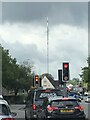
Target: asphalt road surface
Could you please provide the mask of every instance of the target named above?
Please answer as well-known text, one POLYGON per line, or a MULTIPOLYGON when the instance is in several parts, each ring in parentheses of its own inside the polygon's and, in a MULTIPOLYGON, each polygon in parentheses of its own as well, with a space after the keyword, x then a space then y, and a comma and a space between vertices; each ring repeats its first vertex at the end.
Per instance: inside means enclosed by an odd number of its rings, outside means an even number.
POLYGON ((83 101, 82 99, 81 105, 84 106, 84 110, 86 115, 86 119, 87 118, 90 120, 90 103, 86 103, 85 100, 86 99, 85 97, 83 101))
POLYGON ((14 117, 17 118, 14 120, 19 119, 25 119, 25 110, 24 109, 25 105, 10 105, 11 109, 11 111, 16 113, 18 114, 14 117))
MULTIPOLYGON (((23 119, 24 120, 25 118, 25 110, 24 109, 25 105, 10 105, 11 109, 12 112, 16 112, 17 114, 16 118, 15 116, 16 120, 19 119, 23 119)), ((81 105, 84 106, 84 110, 86 115, 86 119, 87 118, 90 120, 90 103, 86 103, 85 101, 85 97, 83 101, 82 99, 81 105)))

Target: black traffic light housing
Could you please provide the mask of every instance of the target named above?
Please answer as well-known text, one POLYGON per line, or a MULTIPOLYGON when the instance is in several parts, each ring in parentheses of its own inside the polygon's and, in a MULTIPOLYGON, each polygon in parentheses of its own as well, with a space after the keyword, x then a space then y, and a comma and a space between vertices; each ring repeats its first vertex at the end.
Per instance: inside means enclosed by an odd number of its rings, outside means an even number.
POLYGON ((39 83, 39 76, 37 75, 35 75, 35 85, 38 85, 39 83))
POLYGON ((33 84, 34 83, 33 85, 35 86, 42 87, 41 80, 41 76, 39 75, 35 75, 34 78, 33 84))
POLYGON ((63 83, 62 80, 62 69, 58 69, 58 83, 59 85, 63 83))
POLYGON ((68 62, 64 62, 63 65, 63 81, 66 82, 69 80, 69 63, 68 62))

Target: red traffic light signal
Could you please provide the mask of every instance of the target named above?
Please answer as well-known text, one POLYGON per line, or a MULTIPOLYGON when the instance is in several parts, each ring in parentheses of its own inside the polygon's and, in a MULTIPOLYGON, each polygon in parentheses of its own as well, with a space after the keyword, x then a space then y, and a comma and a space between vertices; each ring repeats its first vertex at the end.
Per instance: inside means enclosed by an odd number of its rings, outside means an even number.
POLYGON ((63 63, 63 81, 65 81, 65 82, 69 80, 69 63, 63 63))
POLYGON ((67 64, 69 63, 65 63, 64 65, 64 69, 65 67, 67 69, 69 65, 67 64))

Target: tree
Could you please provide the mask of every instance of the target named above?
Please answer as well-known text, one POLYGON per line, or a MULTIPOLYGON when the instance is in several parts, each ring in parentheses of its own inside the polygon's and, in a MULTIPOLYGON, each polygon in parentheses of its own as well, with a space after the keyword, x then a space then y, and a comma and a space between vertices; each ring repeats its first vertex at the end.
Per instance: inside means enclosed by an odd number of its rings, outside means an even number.
POLYGON ((84 67, 83 69, 82 67, 82 78, 83 82, 88 83, 88 67, 84 67))
POLYGON ((15 91, 15 95, 17 95, 18 90, 22 89, 20 90, 26 89, 24 90, 28 91, 32 85, 33 80, 33 76, 31 72, 31 68, 32 70, 31 66, 29 66, 21 65, 17 64, 17 62, 16 58, 12 58, 10 54, 9 56, 9 50, 7 50, 2 47, 2 83, 3 87, 7 89, 8 90, 13 90, 15 91))
POLYGON ((90 89, 90 54, 87 60, 88 66, 83 68, 82 67, 82 71, 81 75, 80 75, 83 81, 83 82, 88 84, 88 89, 90 89))
POLYGON ((69 80, 69 84, 70 83, 73 85, 79 85, 79 79, 78 78, 74 78, 71 80, 69 80))
POLYGON ((25 89, 27 92, 33 84, 33 73, 31 73, 31 66, 29 66, 19 65, 19 77, 18 77, 21 89, 25 89))

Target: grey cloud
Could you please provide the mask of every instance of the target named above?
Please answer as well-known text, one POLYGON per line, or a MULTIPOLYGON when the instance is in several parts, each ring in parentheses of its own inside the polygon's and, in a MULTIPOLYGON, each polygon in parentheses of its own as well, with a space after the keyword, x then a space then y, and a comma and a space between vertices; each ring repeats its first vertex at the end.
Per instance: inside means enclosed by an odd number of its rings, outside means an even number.
POLYGON ((22 61, 28 59, 30 59, 32 62, 37 61, 37 64, 39 62, 43 64, 43 63, 47 62, 44 60, 46 60, 46 56, 44 56, 44 54, 40 51, 38 49, 36 45, 35 44, 31 44, 25 45, 18 42, 14 43, 9 43, 9 44, 3 41, 2 40, 2 44, 5 48, 10 50, 10 55, 11 53, 12 57, 15 57, 18 61, 22 61))
POLYGON ((88 3, 84 2, 73 2, 75 3, 71 2, 5 2, 4 4, 3 2, 2 9, 3 22, 8 21, 12 23, 17 22, 38 22, 39 24, 43 23, 44 24, 46 17, 49 17, 50 25, 58 24, 62 23, 64 24, 81 25, 87 25, 88 15, 88 3))
MULTIPOLYGON (((60 50, 61 52, 60 51, 60 56, 62 56, 62 60, 64 55, 64 60, 66 58, 70 60, 79 61, 77 60, 82 61, 86 58, 87 60, 88 54, 88 46, 87 44, 87 49, 84 49, 84 46, 78 43, 77 44, 73 44, 73 41, 72 43, 66 44, 60 45, 62 46, 57 45, 57 51, 60 50)), ((58 54, 58 56, 59 56, 59 55, 58 54)), ((75 63, 75 62, 74 61, 74 63, 75 63)))
POLYGON ((0 1, 0 24, 2 21, 2 3, 0 1))
MULTIPOLYGON (((73 48, 73 45, 72 47, 70 46, 63 46, 63 47, 58 45, 58 46, 57 50, 51 53, 50 54, 49 63, 50 69, 50 73, 52 73, 52 75, 56 78, 57 78, 57 74, 56 74, 59 67, 60 69, 62 62, 66 60, 67 61, 72 65, 70 71, 71 77, 73 77, 78 76, 78 75, 80 71, 81 70, 77 70, 81 68, 84 64, 85 66, 85 63, 87 58, 87 54, 88 53, 82 52, 87 50, 78 49, 78 46, 77 49, 73 48), (74 76, 74 73, 73 72, 76 72, 74 76)), ((38 50, 37 46, 35 44, 31 44, 25 45, 18 42, 11 44, 13 43, 6 43, 6 42, 2 40, 2 44, 4 47, 5 48, 10 50, 10 52, 11 56, 16 58, 17 59, 19 63, 24 61, 28 59, 29 59, 31 63, 32 62, 35 64, 33 65, 38 65, 37 69, 40 68, 42 73, 44 73, 46 70, 46 58, 45 51, 43 54, 43 52, 38 50)))
POLYGON ((62 45, 58 44, 56 49, 55 49, 54 53, 52 51, 50 54, 50 59, 51 59, 53 60, 49 62, 52 63, 50 64, 57 63, 57 65, 61 65, 59 64, 62 63, 64 61, 70 62, 72 64, 72 68, 76 67, 79 68, 85 64, 86 64, 86 62, 88 55, 88 45, 86 50, 85 48, 84 50, 84 46, 83 45, 70 43, 71 44, 64 44, 62 45), (55 52, 57 54, 54 54, 55 52))
POLYGON ((21 22, 25 22, 38 21, 42 19, 45 15, 46 14, 49 12, 49 7, 48 3, 43 4, 45 3, 35 3, 31 2, 33 3, 27 2, 22 3, 20 2, 16 2, 12 3, 14 2, 10 2, 8 3, 3 3, 3 10, 2 8, 3 12, 3 20, 10 20, 12 22, 16 22, 20 21, 21 22))

